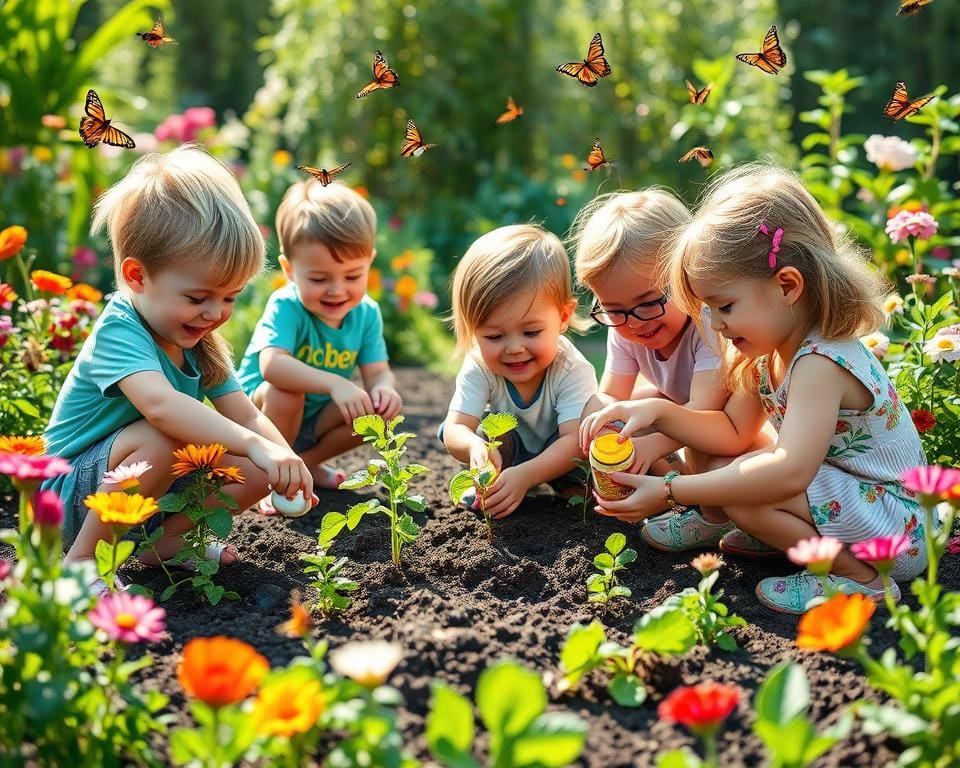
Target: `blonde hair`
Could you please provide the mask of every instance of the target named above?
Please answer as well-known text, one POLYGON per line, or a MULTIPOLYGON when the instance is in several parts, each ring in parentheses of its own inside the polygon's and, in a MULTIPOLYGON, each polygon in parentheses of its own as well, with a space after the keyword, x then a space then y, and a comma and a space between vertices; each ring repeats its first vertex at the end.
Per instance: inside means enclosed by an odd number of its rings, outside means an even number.
MULTIPOLYGON (((565 249, 557 236, 537 225, 511 225, 498 228, 475 240, 460 261, 453 275, 452 298, 453 321, 458 350, 463 353, 471 348, 476 330, 484 324, 496 308, 526 292, 536 291, 562 309, 574 300, 569 262, 565 249)), ((567 324, 575 330, 583 330, 588 323, 574 315, 567 324)))
MULTIPOLYGON (((235 178, 226 166, 197 145, 185 144, 169 152, 146 154, 135 162, 126 176, 101 195, 95 203, 91 233, 106 229, 113 248, 115 277, 119 289, 125 285, 120 266, 127 257, 139 261, 148 273, 154 275, 171 266, 206 265, 222 277, 222 285, 246 282, 263 268, 265 249, 263 237, 235 178)), ((230 345, 216 331, 202 337, 195 349, 203 386, 209 388, 227 381, 233 369, 230 345)))
POLYGON ((341 262, 370 256, 375 248, 376 214, 371 204, 358 193, 344 184, 337 182, 324 186, 313 179, 294 183, 286 192, 277 211, 276 227, 283 255, 290 260, 293 247, 302 242, 319 242, 327 247, 336 261, 341 262))
POLYGON ((685 205, 669 191, 655 188, 634 192, 615 192, 595 198, 582 208, 572 225, 570 239, 575 245, 575 272, 578 283, 590 288, 599 280, 610 274, 630 270, 635 272, 656 270, 667 246, 678 231, 690 221, 691 215, 685 205))
MULTIPOLYGON (((753 163, 730 170, 711 181, 690 223, 677 242, 667 266, 672 298, 686 313, 699 320, 702 303, 691 288, 691 280, 719 284, 733 280, 761 280, 773 276, 780 267, 794 266, 804 278, 804 291, 799 303, 805 321, 825 339, 852 339, 876 329, 883 323, 882 298, 888 290, 884 281, 845 232, 831 224, 796 174, 775 166, 753 163), (769 266, 772 237, 778 228, 783 230, 775 269, 769 266), (771 234, 758 231, 764 224, 771 234)), ((742 355, 730 345, 725 345, 724 377, 729 389, 752 389, 755 361, 742 355)))

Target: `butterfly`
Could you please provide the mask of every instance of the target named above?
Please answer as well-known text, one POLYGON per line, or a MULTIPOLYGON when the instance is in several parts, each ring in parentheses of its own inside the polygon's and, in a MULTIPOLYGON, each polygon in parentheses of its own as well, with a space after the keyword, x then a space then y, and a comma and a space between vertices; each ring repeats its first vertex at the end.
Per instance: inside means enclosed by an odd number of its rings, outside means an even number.
POLYGON ((148 32, 139 32, 135 34, 143 39, 150 47, 155 48, 167 43, 178 44, 176 40, 165 35, 162 19, 158 17, 152 29, 148 32))
POLYGON ((787 57, 780 45, 776 26, 774 25, 768 30, 762 45, 762 50, 758 53, 745 53, 737 54, 736 58, 740 61, 757 67, 767 74, 777 74, 778 70, 786 65, 787 57))
POLYGON ((400 82, 396 72, 388 67, 380 50, 376 51, 373 69, 374 80, 365 86, 356 94, 356 98, 362 98, 374 91, 378 89, 384 89, 399 86, 400 82))
POLYGON ((348 162, 332 168, 328 171, 327 169, 298 165, 297 168, 311 175, 324 186, 328 185, 332 182, 334 177, 353 163, 348 162))
POLYGON ((936 96, 932 94, 910 101, 904 81, 897 81, 893 93, 883 110, 883 115, 897 121, 915 114, 936 96))
POLYGON ((581 62, 572 62, 557 66, 555 71, 577 78, 584 86, 593 87, 597 84, 599 78, 605 77, 611 74, 612 70, 604 55, 604 49, 600 33, 596 33, 593 37, 589 46, 587 58, 581 62))
POLYGON ((699 162, 701 166, 705 168, 710 166, 713 162, 714 156, 712 152, 709 148, 702 146, 698 146, 693 148, 680 157, 679 162, 688 162, 695 159, 699 162))
POLYGON ((587 157, 588 167, 584 168, 585 171, 592 172, 602 167, 612 165, 606 158, 600 144, 599 139, 595 139, 592 148, 587 157))
POLYGON ((106 119, 104 108, 100 99, 94 90, 90 89, 87 94, 85 104, 86 115, 80 119, 79 133, 86 146, 91 148, 102 142, 109 145, 127 148, 134 148, 135 144, 133 139, 126 133, 111 125, 111 121, 106 119))
POLYGON ((689 80, 685 80, 690 102, 690 104, 703 105, 706 101, 713 87, 713 83, 711 83, 698 90, 689 80))
POLYGON ((896 15, 914 16, 918 14, 923 7, 933 2, 933 0, 901 0, 900 6, 896 15))
POLYGON ((506 111, 503 113, 494 121, 498 125, 513 121, 523 115, 524 111, 523 107, 518 107, 512 97, 508 97, 506 104, 506 111))
POLYGON ((412 119, 408 119, 405 130, 404 142, 400 151, 401 157, 420 156, 428 149, 436 146, 436 144, 423 144, 421 133, 412 119))

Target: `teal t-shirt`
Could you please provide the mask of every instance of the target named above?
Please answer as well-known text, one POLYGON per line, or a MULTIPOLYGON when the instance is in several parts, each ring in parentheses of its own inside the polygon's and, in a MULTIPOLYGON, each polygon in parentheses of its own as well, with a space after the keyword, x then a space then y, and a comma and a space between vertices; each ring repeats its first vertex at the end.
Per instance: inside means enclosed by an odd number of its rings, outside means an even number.
MULTIPOLYGON (((184 369, 179 368, 157 344, 125 294, 117 292, 108 303, 85 342, 59 394, 44 435, 49 453, 69 460, 116 431, 144 417, 123 394, 117 385, 120 380, 135 373, 154 371, 162 373, 176 390, 200 401, 217 398, 240 389, 238 380, 232 375, 221 385, 208 389, 202 388, 199 368, 193 350, 184 350, 184 369)), ((64 500, 72 497, 75 472, 57 479, 54 484, 64 500)))
MULTIPOLYGON (((243 389, 250 397, 264 380, 260 368, 259 354, 268 347, 276 347, 286 351, 298 360, 314 368, 349 379, 357 366, 386 361, 388 357, 383 331, 383 322, 379 305, 367 295, 344 317, 340 328, 333 328, 305 308, 300 300, 296 285, 289 283, 271 294, 262 316, 257 324, 239 367, 238 378, 243 389)), ((327 394, 307 393, 303 421, 312 423, 318 413, 331 400, 327 394)))

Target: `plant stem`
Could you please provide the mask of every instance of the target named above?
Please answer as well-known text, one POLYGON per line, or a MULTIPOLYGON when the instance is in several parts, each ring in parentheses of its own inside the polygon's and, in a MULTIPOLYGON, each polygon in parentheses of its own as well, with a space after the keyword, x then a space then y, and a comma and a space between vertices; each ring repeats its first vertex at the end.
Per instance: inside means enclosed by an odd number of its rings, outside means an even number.
POLYGON ((931 128, 931 149, 926 168, 924 170, 923 179, 926 180, 933 178, 937 161, 940 153, 941 135, 939 120, 935 120, 931 128))
POLYGON ((718 757, 717 752, 715 735, 712 733, 703 735, 703 740, 705 756, 705 760, 703 764, 704 768, 717 768, 718 764, 717 761, 718 757))
POLYGON ((928 572, 927 579, 928 585, 931 589, 936 582, 938 566, 938 558, 935 548, 933 532, 933 525, 935 518, 934 507, 925 505, 925 529, 924 533, 925 537, 925 543, 928 555, 928 572))
POLYGON ((207 757, 207 765, 211 768, 220 768, 220 763, 218 759, 219 753, 219 707, 211 707, 212 713, 209 730, 210 732, 210 750, 207 757))
POLYGON ((112 592, 114 587, 116 576, 116 571, 117 535, 112 525, 111 527, 111 567, 108 576, 107 586, 112 592))
POLYGON ((884 597, 889 615, 892 617, 894 614, 896 609, 891 590, 891 580, 887 571, 882 571, 880 575, 882 580, 884 591, 884 597))

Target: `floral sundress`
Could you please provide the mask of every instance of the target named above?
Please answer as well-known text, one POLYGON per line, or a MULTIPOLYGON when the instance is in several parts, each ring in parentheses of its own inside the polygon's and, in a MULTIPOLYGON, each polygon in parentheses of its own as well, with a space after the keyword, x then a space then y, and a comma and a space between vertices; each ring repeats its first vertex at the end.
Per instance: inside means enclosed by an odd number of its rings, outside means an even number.
POLYGON ((926 569, 927 557, 925 543, 923 510, 913 493, 903 487, 900 476, 906 469, 926 463, 920 439, 909 413, 876 357, 858 340, 843 341, 825 340, 817 334, 811 334, 801 344, 778 388, 772 391, 767 357, 759 358, 756 370, 758 393, 768 419, 778 432, 783 422, 793 367, 805 355, 818 354, 831 360, 855 376, 873 396, 873 404, 867 410, 840 409, 833 438, 825 460, 806 492, 812 519, 820 534, 832 536, 848 544, 880 536, 903 534, 910 536, 910 548, 895 561, 891 576, 897 580, 912 579, 926 569))

